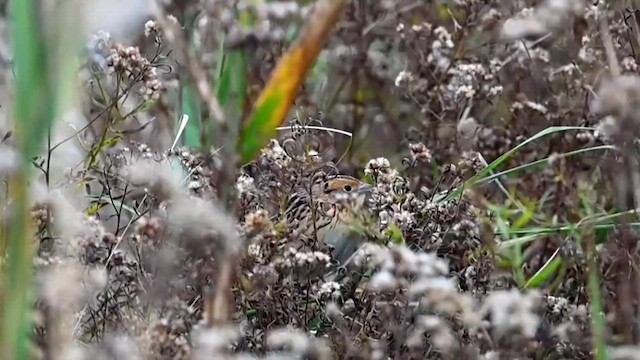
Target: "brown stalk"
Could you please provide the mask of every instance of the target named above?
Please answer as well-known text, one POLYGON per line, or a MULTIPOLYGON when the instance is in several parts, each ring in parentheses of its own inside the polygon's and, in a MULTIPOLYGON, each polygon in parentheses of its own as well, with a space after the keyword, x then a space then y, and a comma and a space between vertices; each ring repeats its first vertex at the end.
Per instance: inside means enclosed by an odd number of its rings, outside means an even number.
MULTIPOLYGON (((638 306, 637 295, 640 294, 639 277, 634 265, 638 259, 635 255, 637 247, 637 239, 628 224, 633 221, 634 213, 621 217, 620 222, 622 230, 620 240, 616 243, 614 268, 617 287, 616 296, 616 318, 617 324, 622 333, 624 344, 635 344, 639 341, 640 330, 637 317, 640 313, 638 306)), ((622 115, 618 120, 619 125, 618 133, 613 136, 613 141, 621 149, 623 160, 620 165, 619 174, 614 180, 618 182, 618 196, 619 208, 624 211, 636 209, 639 204, 636 195, 636 190, 640 185, 637 180, 638 161, 633 144, 633 139, 637 134, 636 128, 629 128, 629 124, 637 123, 638 119, 634 118, 635 111, 622 111, 622 115)), ((608 61, 611 81, 615 81, 620 77, 621 71, 616 55, 608 24, 606 11, 598 18, 600 34, 608 61)))
MULTIPOLYGON (((213 117, 218 126, 222 161, 222 167, 219 172, 217 187, 218 197, 222 203, 227 204, 226 209, 230 211, 233 207, 231 191, 226 191, 232 188, 231 184, 236 170, 237 158, 234 143, 236 138, 235 133, 215 95, 211 90, 211 84, 208 80, 207 75, 197 58, 189 50, 185 35, 176 25, 169 22, 161 4, 156 0, 148 0, 156 15, 156 20, 162 29, 166 39, 176 47, 178 55, 182 57, 189 75, 195 83, 199 99, 206 104, 209 115, 213 117)), ((218 260, 217 268, 218 272, 215 284, 216 288, 213 294, 205 294, 204 299, 205 319, 208 326, 229 322, 232 310, 231 305, 233 301, 231 287, 233 280, 234 268, 237 252, 232 251, 230 246, 226 246, 218 260)))

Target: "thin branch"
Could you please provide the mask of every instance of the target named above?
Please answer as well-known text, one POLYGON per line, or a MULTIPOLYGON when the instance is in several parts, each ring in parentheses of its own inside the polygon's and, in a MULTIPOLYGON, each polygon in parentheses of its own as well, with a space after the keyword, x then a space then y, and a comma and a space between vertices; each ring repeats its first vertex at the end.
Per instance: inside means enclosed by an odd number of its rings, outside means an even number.
POLYGON ((167 16, 158 0, 147 0, 155 16, 157 22, 162 29, 166 39, 175 46, 179 54, 183 57, 188 73, 195 82, 197 92, 200 98, 207 106, 209 113, 214 117, 223 133, 227 133, 228 125, 224 112, 217 99, 214 95, 208 82, 206 73, 197 60, 191 53, 187 42, 183 32, 173 23, 167 20, 167 16))
POLYGON ((609 65, 610 73, 614 78, 619 76, 621 72, 620 68, 615 51, 609 28, 606 9, 603 9, 603 11, 598 13, 598 17, 600 30, 600 35, 602 40, 609 65))

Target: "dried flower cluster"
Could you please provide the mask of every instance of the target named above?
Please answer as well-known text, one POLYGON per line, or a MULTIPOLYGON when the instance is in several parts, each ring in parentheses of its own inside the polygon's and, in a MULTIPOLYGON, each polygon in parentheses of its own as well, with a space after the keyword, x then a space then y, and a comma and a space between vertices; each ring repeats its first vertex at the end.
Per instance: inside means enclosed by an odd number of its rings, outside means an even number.
POLYGON ((134 82, 139 81, 143 81, 143 87, 139 90, 144 99, 154 101, 159 98, 160 92, 162 86, 160 82, 157 78, 156 68, 150 64, 148 60, 140 54, 140 50, 135 47, 125 47, 120 44, 116 44, 115 48, 111 48, 111 54, 107 61, 107 65, 123 76, 123 78, 134 82))

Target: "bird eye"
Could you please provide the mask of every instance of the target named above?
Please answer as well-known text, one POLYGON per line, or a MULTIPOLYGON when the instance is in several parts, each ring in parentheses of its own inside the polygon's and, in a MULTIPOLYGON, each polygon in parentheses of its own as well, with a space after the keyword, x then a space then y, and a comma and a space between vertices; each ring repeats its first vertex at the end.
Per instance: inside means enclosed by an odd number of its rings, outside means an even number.
POLYGON ((343 187, 344 191, 350 192, 352 189, 351 185, 347 185, 349 184, 346 185, 343 187))

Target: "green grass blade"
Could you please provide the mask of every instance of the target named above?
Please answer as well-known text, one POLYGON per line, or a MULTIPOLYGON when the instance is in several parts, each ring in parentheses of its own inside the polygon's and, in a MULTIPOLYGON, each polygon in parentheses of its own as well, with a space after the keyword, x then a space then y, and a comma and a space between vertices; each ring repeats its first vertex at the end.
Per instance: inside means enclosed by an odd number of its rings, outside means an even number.
POLYGON ((28 359, 30 350, 32 290, 33 268, 33 230, 28 210, 28 186, 32 168, 30 159, 42 151, 43 140, 52 127, 54 119, 64 114, 77 98, 75 94, 77 84, 75 83, 79 60, 76 56, 82 45, 76 28, 81 19, 72 18, 77 12, 71 10, 80 5, 74 1, 60 2, 52 11, 52 22, 42 23, 39 12, 41 2, 30 0, 11 1, 9 9, 14 50, 15 78, 15 108, 16 142, 21 155, 21 166, 8 182, 13 206, 12 212, 13 218, 0 240, 0 247, 7 260, 7 267, 2 279, 2 311, 0 334, 0 359, 28 359), (47 23, 53 26, 43 29, 47 23))
MULTIPOLYGON (((509 248, 515 246, 520 246, 531 242, 543 237, 558 233, 566 233, 589 223, 583 223, 585 224, 567 225, 557 227, 541 228, 530 228, 510 231, 511 234, 522 235, 518 237, 514 237, 499 243, 499 248, 509 248)), ((603 224, 593 225, 592 228, 601 236, 606 235, 608 231, 614 230, 619 225, 614 223, 609 224, 603 224)), ((624 224, 627 226, 640 228, 640 222, 635 222, 624 224)), ((598 238, 599 242, 602 238, 598 238)))
POLYGON ((588 254, 588 283, 591 317, 591 325, 593 336, 593 346, 596 354, 595 357, 598 360, 604 360, 608 359, 605 338, 606 326, 602 303, 602 299, 599 269, 595 257, 595 245, 593 239, 591 238, 587 240, 587 245, 589 249, 588 254))
MULTIPOLYGON (((200 148, 202 144, 201 141, 201 128, 202 124, 201 107, 197 92, 194 87, 195 86, 192 81, 188 81, 182 86, 181 93, 181 101, 182 115, 187 115, 189 120, 184 131, 184 137, 182 142, 185 146, 193 148, 200 148)), ((183 116, 178 116, 178 123, 183 120, 183 116)))
POLYGON ((540 139, 553 134, 570 131, 593 131, 596 129, 589 127, 567 126, 555 126, 544 129, 516 146, 499 157, 470 179, 463 187, 451 192, 444 192, 437 196, 435 201, 447 201, 459 197, 462 192, 465 188, 471 188, 478 185, 483 182, 483 180, 491 175, 496 169, 524 147, 540 139))
MULTIPOLYGON (((181 111, 176 115, 176 123, 180 126, 183 119, 182 115, 187 115, 188 122, 181 139, 181 144, 191 148, 200 148, 204 145, 202 141, 204 132, 202 117, 202 110, 199 96, 196 87, 195 80, 188 76, 181 82, 180 97, 180 107, 181 111)), ((194 15, 190 13, 185 16, 185 29, 189 35, 189 50, 193 56, 197 50, 192 38, 194 15)))
POLYGON ((30 313, 32 273, 31 261, 33 250, 28 215, 27 183, 30 171, 30 167, 27 160, 37 154, 41 140, 48 129, 47 122, 52 110, 51 100, 47 98, 47 55, 45 41, 38 30, 37 4, 30 0, 10 2, 15 61, 16 85, 15 114, 17 133, 17 143, 23 158, 21 167, 9 182, 9 189, 13 202, 13 220, 9 225, 8 234, 10 238, 2 240, 2 252, 6 250, 7 262, 7 271, 3 278, 2 328, 0 330, 0 348, 2 359, 26 359, 29 346, 30 313))
POLYGON ((562 264, 562 258, 558 256, 559 250, 557 249, 550 258, 525 284, 525 288, 540 288, 551 279, 552 279, 562 264))
POLYGON ((216 91, 219 103, 224 107, 229 109, 230 114, 233 118, 240 119, 245 105, 248 85, 247 72, 247 60, 243 50, 235 50, 223 54, 221 69, 220 69, 218 85, 216 91))
MULTIPOLYGON (((533 170, 540 166, 548 165, 551 157, 546 157, 529 163, 523 164, 513 168, 492 174, 483 178, 474 181, 473 185, 480 185, 502 177, 514 174, 526 170, 533 170)), ((576 150, 561 154, 556 155, 557 159, 570 157, 572 156, 584 154, 589 152, 593 152, 607 150, 617 150, 616 146, 607 145, 603 145, 582 149, 576 150)))
POLYGON ((555 127, 550 127, 541 131, 524 141, 495 160, 487 167, 474 177, 476 182, 485 177, 492 171, 493 171, 516 153, 529 144, 547 136, 558 133, 570 131, 591 131, 595 130, 594 128, 570 126, 559 126, 555 127))

